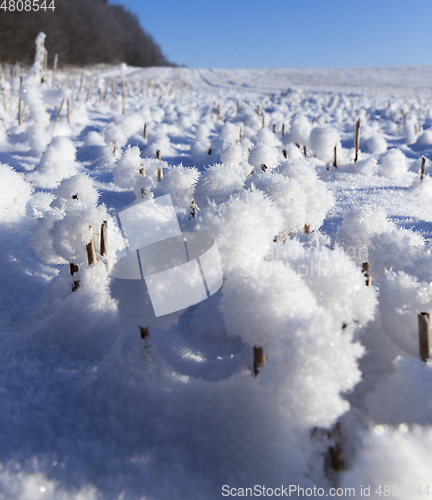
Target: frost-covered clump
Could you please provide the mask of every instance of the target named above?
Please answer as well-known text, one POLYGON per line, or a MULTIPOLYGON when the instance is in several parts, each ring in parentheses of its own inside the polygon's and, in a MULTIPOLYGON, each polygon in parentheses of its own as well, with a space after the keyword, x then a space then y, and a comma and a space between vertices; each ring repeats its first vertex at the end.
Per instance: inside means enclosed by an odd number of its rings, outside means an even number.
POLYGON ((27 136, 30 147, 37 153, 43 152, 50 140, 51 136, 47 129, 50 124, 50 118, 44 104, 42 91, 38 85, 24 82, 20 90, 20 96, 23 102, 27 106, 31 120, 27 130, 27 136))
POLYGON ((400 347, 413 356, 418 357, 419 353, 418 322, 417 313, 422 312, 432 313, 432 288, 430 283, 421 282, 415 277, 402 271, 397 273, 393 272, 386 272, 381 280, 380 289, 380 309, 383 327, 388 336, 400 347))
POLYGON ((140 149, 136 146, 131 147, 130 145, 122 152, 121 156, 116 163, 113 170, 113 181, 118 186, 125 189, 132 189, 135 184, 137 179, 140 174, 140 169, 143 168, 140 149))
POLYGON ((243 149, 241 143, 233 143, 224 148, 221 154, 221 159, 222 163, 227 164, 225 165, 239 166, 243 160, 243 149))
POLYGON ((277 148, 273 145, 265 143, 258 143, 251 151, 249 155, 249 164, 253 167, 255 172, 266 171, 270 171, 274 169, 278 166, 279 162, 279 156, 280 154, 277 148))
POLYGON ((80 171, 80 167, 76 159, 76 149, 71 140, 65 137, 54 137, 51 141, 47 148, 44 152, 38 165, 28 176, 31 181, 44 188, 55 188, 61 180, 74 175, 80 171))
POLYGON ((432 145, 432 129, 430 128, 426 130, 420 135, 418 137, 415 144, 417 146, 421 146, 423 147, 432 145))
POLYGON ((45 42, 46 37, 45 33, 41 32, 37 35, 35 42, 36 47, 35 56, 35 60, 33 64, 29 69, 28 74, 26 78, 26 82, 31 83, 40 84, 44 76, 44 63, 46 55, 45 42))
POLYGON ((300 145, 304 145, 308 147, 310 144, 310 137, 312 126, 309 120, 306 116, 302 114, 294 115, 291 120, 289 133, 284 136, 284 141, 287 145, 289 142, 296 143, 296 142, 300 145))
MULTIPOLYGON (((111 218, 107 213, 105 205, 97 205, 99 195, 92 180, 85 175, 77 175, 63 181, 53 193, 54 197, 47 212, 41 218, 37 219, 32 230, 33 234, 32 245, 41 259, 50 264, 60 264, 73 263, 79 265, 87 262, 87 254, 86 245, 90 242, 92 233, 99 234, 101 225, 105 221, 109 222, 111 218)), ((122 247, 122 240, 116 229, 114 224, 110 224, 108 251, 108 257, 112 263, 117 249, 122 247)))
POLYGON ((202 216, 202 221, 198 224, 197 229, 207 230, 216 236, 218 246, 221 256, 224 269, 229 272, 234 268, 237 268, 244 264, 249 265, 261 260, 273 243, 274 236, 284 228, 283 218, 280 211, 269 198, 260 191, 243 190, 238 196, 229 198, 223 205, 211 204, 209 208, 202 216))
POLYGON ((327 214, 334 204, 334 198, 324 181, 319 180, 315 168, 306 160, 302 158, 294 161, 285 160, 281 162, 278 171, 287 178, 299 182, 307 198, 305 218, 305 224, 310 226, 311 230, 318 229, 322 225, 327 214))
POLYGON ((129 145, 122 153, 120 158, 116 162, 113 172, 113 180, 115 184, 121 188, 133 190, 138 200, 149 199, 153 198, 155 189, 161 176, 159 172, 168 169, 168 165, 165 161, 161 161, 154 158, 141 158, 141 153, 138 147, 129 145))
POLYGON ((270 145, 274 147, 279 147, 281 146, 281 142, 278 138, 276 134, 272 133, 269 129, 261 129, 256 133, 255 140, 258 144, 266 144, 270 145))
POLYGON ((284 148, 285 153, 287 158, 291 160, 294 160, 304 158, 304 155, 298 147, 294 144, 288 143, 284 148))
POLYGON ((211 124, 208 122, 204 122, 199 124, 196 130, 196 136, 194 141, 191 146, 191 156, 194 163, 199 166, 211 164, 214 160, 215 155, 211 148, 212 142, 209 136, 211 129, 211 124))
POLYGON ((428 425, 432 424, 432 365, 417 359, 398 356, 394 362, 395 372, 385 376, 380 380, 372 393, 367 396, 366 401, 369 415, 375 422, 398 425, 402 423, 428 425))
POLYGON ((26 181, 23 174, 17 172, 6 164, 0 164, 0 224, 6 224, 18 222, 21 218, 25 216, 27 204, 30 200, 32 195, 32 188, 30 183, 26 181))
POLYGON ((363 159, 358 161, 347 170, 354 173, 359 173, 365 176, 372 176, 377 174, 378 170, 378 165, 376 157, 368 157, 370 158, 363 159))
POLYGON ((19 95, 23 102, 27 106, 32 121, 28 127, 26 134, 31 148, 37 153, 43 152, 50 140, 51 136, 47 129, 50 123, 50 117, 46 109, 43 99, 43 93, 41 87, 41 82, 45 76, 43 72, 44 64, 44 60, 46 56, 46 50, 44 46, 46 35, 41 32, 36 39, 36 50, 35 61, 28 73, 19 91, 19 95))
POLYGON ((161 132, 153 135, 149 138, 148 144, 144 151, 144 155, 148 157, 155 157, 158 150, 162 157, 171 157, 176 155, 176 151, 171 142, 169 136, 165 133, 161 132))
POLYGON ((340 151, 341 147, 340 142, 340 135, 335 129, 329 126, 323 126, 321 127, 316 127, 311 131, 310 138, 310 144, 312 149, 318 158, 328 163, 333 162, 334 158, 334 148, 336 147, 337 151, 340 151))
POLYGON ((370 487, 370 494, 367 498, 378 499, 393 495, 408 499, 412 496, 411 491, 425 491, 432 475, 432 427, 424 427, 414 426, 410 429, 405 423, 395 429, 386 425, 378 425, 364 436, 363 446, 350 470, 342 474, 339 486, 343 488, 355 488, 356 494, 366 487, 370 487))
POLYGON ((282 211, 286 225, 285 233, 303 232, 306 225, 310 229, 317 229, 321 226, 328 211, 334 203, 333 197, 324 182, 318 179, 314 167, 308 162, 304 160, 298 160, 294 161, 284 160, 281 164, 277 172, 261 172, 250 177, 248 183, 265 192, 276 204, 282 211))
POLYGON ((324 245, 322 239, 318 234, 311 247, 306 247, 295 240, 289 239, 281 248, 280 244, 273 250, 273 254, 280 258, 285 258, 304 280, 310 289, 314 292, 316 303, 327 311, 331 311, 334 317, 342 324, 348 325, 353 319, 364 325, 373 319, 377 303, 376 292, 369 287, 364 286, 364 277, 349 255, 340 249, 331 249, 324 245))
POLYGON ((202 206, 207 206, 209 200, 219 204, 228 200, 230 196, 240 192, 244 186, 246 177, 244 170, 240 167, 221 164, 219 163, 206 168, 196 186, 195 200, 200 208, 202 206))
POLYGON ((279 173, 267 173, 261 172, 251 177, 249 181, 254 186, 265 193, 278 207, 281 211, 283 215, 285 223, 285 231, 288 233, 302 232, 306 223, 306 215, 308 196, 298 180, 288 178, 279 173))
POLYGON ((353 212, 345 214, 342 224, 337 231, 337 239, 347 253, 359 264, 369 262, 371 275, 379 279, 385 269, 391 269, 398 270, 413 264, 415 257, 423 253, 424 249, 424 240, 418 233, 405 229, 399 228, 387 218, 384 209, 367 207, 353 212))
POLYGON ((414 181, 411 186, 411 189, 416 197, 419 196, 426 201, 432 199, 432 178, 428 175, 421 179, 420 177, 416 177, 414 181))
POLYGON ((383 155, 380 161, 379 175, 389 177, 398 177, 403 175, 407 173, 409 168, 408 160, 407 158, 400 149, 390 149, 387 153, 383 155))
POLYGON ((239 140, 240 132, 240 128, 238 124, 228 122, 223 125, 221 130, 220 137, 222 141, 222 146, 223 148, 239 140))
POLYGON ((173 203, 176 207, 188 208, 193 200, 195 186, 199 178, 200 174, 196 168, 188 168, 184 167, 181 165, 169 167, 164 174, 163 178, 158 186, 164 192, 162 193, 171 195, 173 203))
POLYGON ((379 134, 374 134, 367 137, 362 138, 362 147, 365 146, 367 151, 372 154, 381 154, 386 152, 388 147, 387 142, 383 136, 379 134))
POLYGON ((114 123, 112 123, 104 130, 105 158, 106 161, 112 163, 120 156, 121 150, 127 143, 128 138, 124 131, 123 127, 114 123))

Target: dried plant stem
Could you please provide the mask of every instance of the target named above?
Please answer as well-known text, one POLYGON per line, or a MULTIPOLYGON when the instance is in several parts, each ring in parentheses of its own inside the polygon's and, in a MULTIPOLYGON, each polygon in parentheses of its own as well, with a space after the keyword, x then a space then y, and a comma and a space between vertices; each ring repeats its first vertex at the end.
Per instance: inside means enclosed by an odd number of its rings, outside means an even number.
POLYGON ((419 352, 421 360, 425 362, 429 359, 430 354, 430 350, 432 343, 432 336, 431 329, 430 314, 425 312, 419 312, 418 315, 419 344, 419 352))
POLYGON ((422 156, 421 173, 420 179, 423 180, 425 175, 426 159, 426 157, 424 156, 422 156))
POLYGON ((84 77, 84 73, 82 73, 81 76, 80 83, 77 95, 77 101, 79 101, 81 89, 82 89, 84 77))
POLYGON ((93 230, 91 226, 90 227, 91 236, 90 243, 86 245, 87 254, 88 260, 88 264, 91 265, 95 264, 97 261, 97 256, 93 230))
MULTIPOLYGON (((70 263, 70 275, 73 276, 79 271, 79 266, 72 263, 70 263)), ((76 290, 79 286, 79 279, 73 281, 72 290, 72 292, 76 291, 76 290)))
POLYGON ((255 377, 259 374, 260 370, 264 365, 267 360, 267 358, 264 354, 264 352, 263 348, 258 346, 254 346, 253 349, 253 356, 254 360, 253 367, 254 375, 255 377))
POLYGON ((124 116, 125 112, 125 88, 127 83, 124 81, 122 81, 122 113, 124 116))
POLYGON ((65 99, 62 99, 61 104, 60 106, 53 125, 53 129, 54 131, 55 124, 56 124, 58 120, 64 103, 65 99))
POLYGON ((100 240, 100 255, 103 256, 107 254, 108 244, 108 221, 104 221, 101 225, 100 240))
POLYGON ((356 127, 355 144, 355 155, 354 162, 355 164, 358 160, 358 158, 360 143, 360 131, 361 121, 359 118, 356 123, 356 127))
POLYGON ((57 69, 58 63, 58 54, 56 53, 54 57, 53 70, 52 82, 52 86, 54 86, 55 82, 57 69))
POLYGON ((143 327, 139 326, 140 331, 141 339, 144 339, 150 336, 149 329, 149 327, 143 327))

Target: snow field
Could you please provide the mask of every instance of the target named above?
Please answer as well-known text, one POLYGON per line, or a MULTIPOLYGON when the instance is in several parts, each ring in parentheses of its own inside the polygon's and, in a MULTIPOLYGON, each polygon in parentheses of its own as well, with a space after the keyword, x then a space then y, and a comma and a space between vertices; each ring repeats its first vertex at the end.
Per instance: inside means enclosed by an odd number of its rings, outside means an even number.
POLYGON ((352 90, 289 89, 289 80, 279 90, 251 89, 226 84, 198 85, 196 70, 118 68, 58 73, 54 87, 48 72, 42 84, 38 57, 21 87, 3 76, 0 139, 0 203, 2 286, 0 390, 1 406, 0 496, 21 499, 48 498, 132 499, 151 498, 219 498, 224 483, 236 487, 288 484, 323 487, 413 483, 425 486, 432 477, 430 444, 431 366, 418 358, 417 312, 432 312, 432 275, 429 159, 424 180, 420 180, 421 157, 431 155, 430 129, 432 112, 426 92, 409 90, 394 96, 352 90), (224 285, 216 295, 190 308, 173 320, 151 323, 149 337, 141 338, 138 321, 120 315, 119 302, 134 302, 133 292, 125 286, 116 300, 110 271, 124 242, 114 222, 117 210, 167 194, 171 195, 182 231, 205 231, 215 234, 224 272, 224 285), (356 119, 361 118, 360 156, 353 162, 356 119), (254 374, 254 347, 261 347, 267 359, 254 374), (87 247, 94 233, 97 262, 89 267, 87 247), (101 256, 101 225, 107 220, 108 252, 101 256), (362 264, 368 262, 373 286, 366 286, 362 264), (28 110, 20 122, 16 120, 20 97, 28 110), (71 277, 70 263, 79 270, 71 277), (337 168, 332 165, 336 146, 337 168))

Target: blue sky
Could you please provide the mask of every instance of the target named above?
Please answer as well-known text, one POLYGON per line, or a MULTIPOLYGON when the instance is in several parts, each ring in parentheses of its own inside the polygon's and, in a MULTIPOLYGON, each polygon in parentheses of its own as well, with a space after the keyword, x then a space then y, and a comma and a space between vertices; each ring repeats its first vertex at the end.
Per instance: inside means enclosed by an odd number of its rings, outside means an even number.
POLYGON ((171 61, 191 67, 218 68, 297 68, 432 65, 432 0, 225 0, 109 0, 124 5, 131 11, 137 14, 144 29, 154 37, 164 53, 171 61))

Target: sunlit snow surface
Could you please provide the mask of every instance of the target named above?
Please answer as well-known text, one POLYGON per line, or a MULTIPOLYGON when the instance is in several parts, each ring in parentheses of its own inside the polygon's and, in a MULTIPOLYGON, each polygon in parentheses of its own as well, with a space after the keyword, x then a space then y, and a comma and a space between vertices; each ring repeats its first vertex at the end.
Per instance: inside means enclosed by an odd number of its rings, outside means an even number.
POLYGON ((85 70, 80 93, 81 71, 61 72, 41 85, 26 80, 21 90, 19 78, 2 81, 0 137, 0 499, 183 499, 221 499, 222 488, 278 487, 293 484, 306 488, 355 487, 371 485, 371 498, 379 498, 378 485, 432 486, 432 364, 421 363, 418 352, 417 312, 432 312, 432 180, 429 176, 432 157, 432 67, 313 70, 204 70, 181 68, 124 68, 125 114, 122 110, 122 72, 117 68, 85 70), (140 310, 134 289, 117 287, 109 272, 124 241, 114 222, 116 213, 136 203, 170 194, 182 232, 204 231, 215 235, 225 279, 220 292, 177 315, 157 318, 140 310), (101 222, 108 221, 108 253, 89 268, 86 249, 92 226, 98 254, 101 222), (268 361, 253 375, 253 346, 263 347, 268 361), (361 118, 360 161, 353 163, 356 119, 361 118), (334 470, 329 449, 339 449, 343 470, 334 470), (366 287, 362 264, 367 260, 373 287, 366 287), (420 181, 421 157, 426 156, 426 176, 420 181), (70 262, 80 267, 77 275, 70 276, 70 262), (139 327, 149 327, 150 336, 143 338, 139 327), (21 126, 17 119, 19 107, 25 109, 21 126), (337 150, 337 168, 333 167, 335 145, 337 150))

